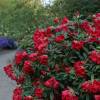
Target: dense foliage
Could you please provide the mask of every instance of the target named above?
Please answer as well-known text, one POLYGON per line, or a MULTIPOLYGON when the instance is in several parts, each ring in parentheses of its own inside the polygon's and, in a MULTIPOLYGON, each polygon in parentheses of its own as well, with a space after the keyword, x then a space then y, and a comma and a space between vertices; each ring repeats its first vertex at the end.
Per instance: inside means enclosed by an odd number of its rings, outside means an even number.
POLYGON ((87 16, 91 14, 93 14, 97 12, 100 12, 100 8, 99 4, 100 6, 100 1, 98 0, 54 0, 54 3, 51 9, 52 9, 51 12, 52 12, 56 15, 58 16, 62 16, 66 15, 70 17, 72 17, 73 13, 76 13, 74 12, 78 11, 84 15, 87 16))
POLYGON ((39 13, 36 17, 35 15, 37 10, 37 13, 40 8, 42 9, 42 6, 40 0, 3 0, 5 1, 0 1, 0 36, 4 36, 2 35, 12 37, 16 39, 18 40, 16 41, 21 41, 19 40, 23 39, 23 37, 32 33, 33 33, 33 31, 36 27, 36 25, 34 25, 34 17, 35 19, 38 15, 39 17, 39 13))
POLYGON ((59 18, 54 18, 55 27, 51 26, 50 26, 45 29, 39 29, 39 28, 34 32, 33 39, 34 46, 31 48, 27 50, 23 51, 19 51, 16 53, 15 60, 13 64, 10 64, 4 67, 5 72, 11 79, 16 81, 18 85, 15 89, 13 93, 13 100, 100 100, 100 79, 99 75, 100 71, 100 47, 99 49, 100 41, 100 13, 97 13, 97 14, 93 16, 92 22, 88 22, 87 20, 81 20, 79 16, 76 16, 74 21, 69 21, 68 17, 64 17, 60 22, 59 18))

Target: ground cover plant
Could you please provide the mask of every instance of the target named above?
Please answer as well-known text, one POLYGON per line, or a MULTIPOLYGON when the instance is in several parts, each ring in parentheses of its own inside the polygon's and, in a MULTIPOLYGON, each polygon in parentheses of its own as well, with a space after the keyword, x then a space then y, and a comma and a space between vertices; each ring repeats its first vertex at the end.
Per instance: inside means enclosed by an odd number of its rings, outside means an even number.
POLYGON ((90 22, 86 20, 81 20, 79 15, 74 16, 74 21, 70 21, 67 17, 64 17, 61 21, 59 18, 55 18, 54 21, 54 26, 50 26, 44 29, 39 29, 39 28, 35 31, 32 39, 33 41, 33 46, 29 49, 26 48, 26 50, 17 52, 13 64, 10 64, 4 67, 5 72, 12 80, 16 81, 17 85, 13 92, 12 100, 100 100, 100 12, 92 16, 92 21, 90 22))

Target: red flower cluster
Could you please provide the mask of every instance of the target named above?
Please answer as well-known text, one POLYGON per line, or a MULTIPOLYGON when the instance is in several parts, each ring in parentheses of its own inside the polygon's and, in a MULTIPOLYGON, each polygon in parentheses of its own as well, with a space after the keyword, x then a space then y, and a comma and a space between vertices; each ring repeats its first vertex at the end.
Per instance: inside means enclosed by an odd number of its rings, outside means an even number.
POLYGON ((49 88, 58 89, 59 85, 59 82, 54 78, 56 77, 51 77, 50 79, 45 82, 44 83, 45 86, 49 88))
POLYGON ((90 59, 94 62, 98 64, 100 64, 100 53, 94 50, 94 51, 91 52, 89 56, 90 59))
POLYGON ((79 41, 75 40, 72 42, 72 49, 79 50, 81 50, 84 46, 84 42, 83 41, 79 41))
POLYGON ((84 65, 84 62, 80 61, 78 61, 74 63, 74 68, 77 76, 84 77, 86 76, 86 71, 83 65, 84 65))
POLYGON ((23 68, 23 72, 25 72, 27 74, 33 74, 34 73, 34 69, 32 68, 31 63, 30 61, 25 61, 24 64, 23 68))
POLYGON ((13 94, 13 100, 22 100, 22 91, 23 91, 21 87, 18 87, 14 89, 13 94))
POLYGON ((89 25, 89 22, 85 20, 84 22, 83 20, 83 24, 82 22, 81 26, 89 35, 93 34, 93 29, 91 25, 89 25))
POLYGON ((94 82, 86 81, 81 85, 82 89, 86 92, 93 93, 100 93, 100 81, 96 80, 92 81, 94 82))
POLYGON ((8 76, 9 77, 13 80, 16 80, 16 77, 13 71, 13 69, 12 64, 10 64, 4 67, 5 74, 6 73, 8 76))
POLYGON ((61 36, 57 36, 55 39, 55 42, 59 43, 63 41, 65 39, 64 35, 59 35, 61 36))
POLYGON ((39 98, 42 98, 43 94, 43 90, 40 88, 36 88, 35 91, 34 95, 39 98))
POLYGON ((32 96, 26 96, 25 95, 24 100, 34 100, 32 96))
POLYGON ((48 56, 46 55, 41 55, 39 58, 39 62, 44 65, 47 65, 48 63, 48 56))
POLYGON ((66 90, 62 91, 62 100, 78 100, 78 97, 74 95, 73 94, 70 90, 66 90))
POLYGON ((23 83, 25 79, 24 75, 20 75, 19 77, 16 77, 15 72, 14 74, 13 68, 11 64, 10 64, 4 67, 4 69, 5 73, 9 76, 8 77, 17 82, 17 84, 22 84, 23 83))
POLYGON ((33 38, 34 42, 34 47, 37 52, 41 54, 42 53, 46 52, 45 49, 46 47, 47 49, 48 43, 48 33, 43 30, 41 30, 37 29, 34 34, 33 38))
POLYGON ((98 38, 99 36, 100 38, 100 13, 97 13, 97 14, 93 16, 93 23, 94 21, 93 25, 90 25, 88 21, 83 21, 83 24, 82 22, 81 27, 90 35, 98 38))
POLYGON ((95 100, 100 100, 100 95, 95 95, 95 100))
POLYGON ((33 53, 29 55, 29 59, 33 62, 35 62, 37 59, 38 54, 37 53, 33 53))
POLYGON ((17 64, 21 64, 22 60, 29 55, 24 51, 24 52, 19 51, 21 52, 17 52, 15 56, 15 63, 17 64))
POLYGON ((59 18, 56 17, 54 20, 54 23, 58 24, 59 22, 59 18))
POLYGON ((70 20, 66 17, 64 17, 61 23, 64 24, 68 23, 69 21, 70 20))

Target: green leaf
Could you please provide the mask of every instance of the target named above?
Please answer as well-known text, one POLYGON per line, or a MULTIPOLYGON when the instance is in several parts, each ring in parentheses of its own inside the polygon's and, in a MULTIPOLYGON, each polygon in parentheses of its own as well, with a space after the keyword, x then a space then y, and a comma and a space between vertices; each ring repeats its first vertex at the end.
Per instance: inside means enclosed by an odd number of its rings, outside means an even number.
POLYGON ((53 100, 54 96, 53 92, 51 92, 50 95, 50 100, 53 100))

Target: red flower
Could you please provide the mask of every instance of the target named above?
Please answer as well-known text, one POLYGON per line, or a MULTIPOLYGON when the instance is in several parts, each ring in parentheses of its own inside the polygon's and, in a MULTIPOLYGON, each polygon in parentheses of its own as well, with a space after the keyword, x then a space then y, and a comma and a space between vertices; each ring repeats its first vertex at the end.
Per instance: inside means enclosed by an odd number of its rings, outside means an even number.
POLYGON ((54 78, 56 77, 52 77, 44 83, 45 86, 49 88, 52 88, 57 89, 59 86, 59 82, 54 78))
POLYGON ((98 64, 100 64, 100 53, 98 53, 98 52, 94 50, 94 51, 91 52, 89 56, 90 59, 94 62, 98 64))
POLYGON ((13 80, 16 80, 17 78, 14 73, 13 71, 12 64, 10 64, 4 67, 4 71, 8 76, 9 77, 13 80))
POLYGON ((84 47, 84 43, 85 42, 81 41, 74 40, 72 43, 72 49, 78 50, 78 51, 82 49, 84 47))
POLYGON ((13 94, 13 100, 22 100, 22 88, 20 87, 16 87, 18 88, 14 89, 13 94))
POLYGON ((85 92, 89 92, 90 86, 90 82, 89 81, 85 81, 81 86, 82 88, 85 92))
POLYGON ((34 48, 37 52, 41 54, 42 53, 44 53, 46 48, 47 48, 48 44, 48 39, 47 35, 48 37, 47 33, 48 32, 46 32, 42 29, 43 30, 37 29, 34 34, 33 38, 34 44, 34 48))
POLYGON ((95 95, 95 100, 100 100, 100 95, 95 95))
POLYGON ((13 96, 13 100, 22 100, 22 96, 20 95, 15 95, 17 96, 13 96))
POLYGON ((28 55, 26 51, 23 51, 22 54, 23 58, 27 57, 28 55))
POLYGON ((66 25, 60 25, 62 31, 67 32, 68 30, 68 26, 66 25))
POLYGON ((86 72, 84 66, 83 67, 84 62, 80 61, 78 61, 74 63, 74 68, 77 75, 77 76, 84 77, 86 76, 86 72))
POLYGON ((81 28, 82 28, 90 35, 94 32, 93 28, 90 26, 88 21, 83 21, 81 25, 80 24, 81 28))
POLYGON ((34 72, 33 68, 32 70, 31 62, 30 61, 26 61, 24 62, 23 71, 27 74, 33 74, 34 72))
POLYGON ((60 35, 55 38, 55 42, 59 43, 63 41, 65 39, 64 35, 60 35))
POLYGON ((93 93, 99 93, 100 91, 100 81, 94 80, 93 82, 87 81, 86 81, 81 85, 82 89, 86 92, 93 93))
POLYGON ((33 53, 29 55, 29 59, 33 62, 37 60, 38 53, 37 55, 37 53, 33 53))
POLYGON ((34 100, 32 96, 26 96, 25 95, 24 100, 34 100))
POLYGON ((86 42, 88 43, 89 42, 97 42, 95 43, 100 44, 100 40, 97 39, 99 38, 91 37, 93 38, 89 38, 86 42))
POLYGON ((47 65, 48 63, 48 56, 47 55, 43 55, 39 57, 39 62, 44 65, 47 65))
POLYGON ((59 22, 59 18, 56 17, 54 20, 54 23, 58 24, 59 22))
POLYGON ((20 64, 25 56, 26 56, 26 53, 24 52, 17 52, 15 56, 15 62, 16 64, 20 64))
POLYGON ((61 23, 64 24, 68 23, 69 21, 70 20, 66 17, 64 17, 61 23))
POLYGON ((78 97, 73 95, 70 91, 71 90, 66 90, 62 91, 62 100, 78 100, 78 97))
POLYGON ((41 98, 43 95, 43 90, 40 88, 36 88, 35 91, 34 95, 39 98, 41 98))

